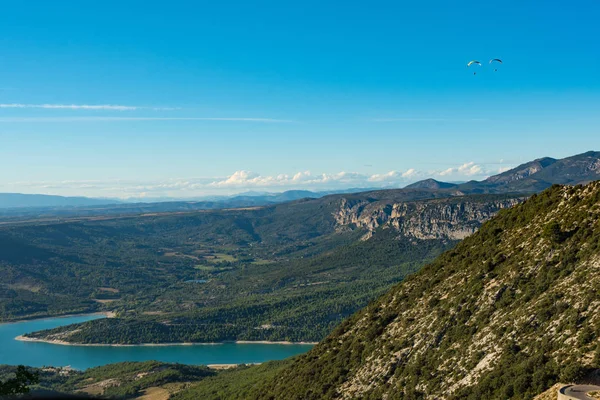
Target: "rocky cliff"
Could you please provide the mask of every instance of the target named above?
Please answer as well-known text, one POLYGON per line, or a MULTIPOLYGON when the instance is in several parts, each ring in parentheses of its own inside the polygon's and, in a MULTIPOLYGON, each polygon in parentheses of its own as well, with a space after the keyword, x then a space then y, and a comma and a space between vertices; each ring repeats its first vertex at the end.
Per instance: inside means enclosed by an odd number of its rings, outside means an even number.
POLYGON ((353 200, 342 199, 338 210, 333 213, 337 224, 337 229, 341 231, 362 228, 368 231, 365 239, 370 238, 377 229, 394 229, 402 237, 425 240, 432 239, 438 239, 461 240, 472 234, 486 221, 495 215, 499 210, 511 207, 523 201, 524 197, 496 196, 484 196, 473 195, 445 199, 405 202, 387 202, 383 201, 369 202, 368 199, 362 200, 353 200))

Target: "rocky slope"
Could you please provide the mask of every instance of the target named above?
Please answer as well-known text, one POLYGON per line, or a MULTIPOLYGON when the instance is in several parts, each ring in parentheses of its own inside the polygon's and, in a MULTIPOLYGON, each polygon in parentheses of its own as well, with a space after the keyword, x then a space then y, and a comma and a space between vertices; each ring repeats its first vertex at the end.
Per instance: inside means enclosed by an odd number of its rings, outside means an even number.
POLYGON ((508 184, 528 178, 557 162, 555 158, 545 157, 521 165, 515 168, 497 175, 487 178, 485 182, 501 184, 508 184))
POLYGON ((524 199, 525 194, 531 194, 545 189, 554 184, 578 184, 600 179, 600 152, 592 151, 562 159, 556 159, 547 157, 531 161, 480 182, 473 181, 458 185, 429 179, 412 184, 403 189, 370 192, 351 195, 338 196, 334 216, 338 231, 360 228, 368 230, 365 239, 370 238, 375 230, 381 227, 395 229, 400 237, 420 239, 441 239, 460 240, 475 232, 481 224, 489 219, 501 209, 513 206, 524 199), (513 193, 513 196, 476 196, 477 193, 513 193), (524 193, 519 198, 518 193, 524 193))
POLYGON ((554 184, 568 184, 572 185, 586 183, 600 179, 600 152, 591 151, 562 159, 555 159, 547 157, 528 162, 508 171, 492 176, 481 182, 473 181, 459 185, 455 188, 468 194, 480 192, 489 193, 524 192, 537 192, 545 189, 554 184))
POLYGON ((349 201, 342 198, 339 208, 334 214, 338 230, 343 231, 349 229, 366 229, 367 233, 364 238, 369 239, 378 228, 391 229, 395 230, 399 237, 425 240, 438 239, 461 240, 475 232, 482 224, 496 214, 499 210, 511 207, 524 200, 524 197, 501 196, 463 196, 455 198, 412 202, 397 202, 383 201, 371 202, 367 200, 349 201))
POLYGON ((255 398, 316 399, 328 398, 481 399, 531 398, 559 382, 575 382, 586 370, 600 367, 600 181, 581 187, 554 187, 499 215, 484 225, 479 231, 391 290, 383 297, 339 326, 327 339, 300 358, 254 393, 255 398))
POLYGON ((456 184, 441 182, 432 179, 428 179, 408 185, 405 189, 431 189, 441 192, 445 192, 449 195, 483 193, 532 193, 544 190, 555 184, 582 184, 600 179, 600 152, 590 151, 584 153, 561 159, 546 157, 527 162, 507 171, 489 177, 482 181, 471 181, 460 184, 456 184))

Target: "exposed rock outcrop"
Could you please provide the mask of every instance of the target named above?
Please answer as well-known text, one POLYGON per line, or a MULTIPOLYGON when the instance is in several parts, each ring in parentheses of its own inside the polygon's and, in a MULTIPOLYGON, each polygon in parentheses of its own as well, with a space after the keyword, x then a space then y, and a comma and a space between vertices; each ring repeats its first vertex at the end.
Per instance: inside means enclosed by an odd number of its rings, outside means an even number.
POLYGON ((368 231, 365 238, 369 238, 379 228, 391 228, 398 232, 399 236, 404 237, 424 240, 435 239, 461 240, 475 232, 483 223, 493 217, 499 210, 511 207, 523 201, 524 197, 472 196, 454 198, 395 203, 360 201, 350 201, 342 199, 339 208, 334 214, 338 230, 344 230, 362 228, 368 231))

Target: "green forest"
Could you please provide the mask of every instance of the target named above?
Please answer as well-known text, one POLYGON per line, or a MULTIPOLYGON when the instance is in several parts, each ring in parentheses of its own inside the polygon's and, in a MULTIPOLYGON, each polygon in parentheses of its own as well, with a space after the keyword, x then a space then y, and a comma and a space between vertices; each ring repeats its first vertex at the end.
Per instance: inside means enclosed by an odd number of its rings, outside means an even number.
MULTIPOLYGON (((122 343, 207 342, 236 340, 319 341, 344 319, 382 294, 393 285, 455 244, 456 240, 407 238, 386 227, 377 229, 369 240, 361 240, 367 230, 358 226, 339 230, 333 215, 340 208, 341 197, 335 196, 252 209, 210 210, 179 214, 129 216, 94 220, 26 223, 0 227, 0 269, 4 277, 0 287, 0 318, 5 321, 37 317, 111 310, 117 317, 30 335, 37 338, 74 331, 73 335, 61 335, 65 340, 82 343, 122 343)), ((474 195, 470 196, 415 201, 414 210, 431 201, 457 208, 466 203, 486 204, 511 197, 506 195, 474 195)), ((385 191, 380 193, 343 196, 344 201, 374 205, 388 211, 397 199, 385 191)), ((426 197, 433 195, 417 191, 410 196, 426 197)), ((399 192, 401 199, 411 197, 404 192, 399 192)))
POLYGON ((530 399, 558 382, 578 382, 589 372, 600 369, 600 314, 596 313, 600 298, 600 280, 597 272, 600 249, 600 182, 581 187, 555 187, 533 197, 520 206, 503 211, 474 234, 395 287, 378 300, 346 320, 329 336, 309 352, 298 357, 273 378, 265 380, 249 398, 286 398, 319 399, 337 398, 342 390, 359 398, 371 399, 390 398, 418 399, 427 397, 457 399, 530 399), (480 376, 471 374, 482 365, 489 365, 480 376))

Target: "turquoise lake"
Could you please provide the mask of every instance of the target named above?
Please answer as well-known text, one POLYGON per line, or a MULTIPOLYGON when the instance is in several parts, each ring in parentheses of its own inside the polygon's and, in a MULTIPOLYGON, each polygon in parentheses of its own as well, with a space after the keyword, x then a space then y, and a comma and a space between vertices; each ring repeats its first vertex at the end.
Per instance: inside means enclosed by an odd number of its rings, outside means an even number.
POLYGON ((230 343, 184 346, 133 346, 125 347, 103 346, 68 346, 43 343, 16 341, 14 337, 27 333, 104 317, 99 315, 87 315, 44 319, 4 324, 0 324, 0 364, 16 365, 20 364, 37 367, 46 366, 70 366, 76 369, 83 369, 117 362, 155 360, 197 365, 212 364, 225 364, 256 363, 285 358, 308 351, 312 346, 307 344, 242 344, 230 343))

